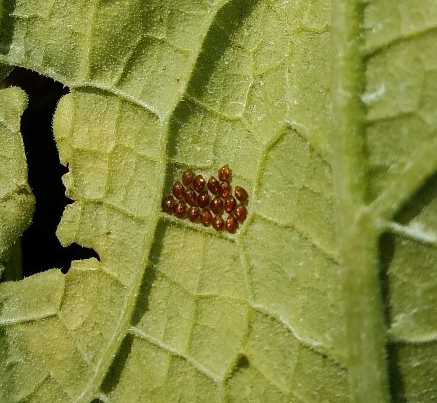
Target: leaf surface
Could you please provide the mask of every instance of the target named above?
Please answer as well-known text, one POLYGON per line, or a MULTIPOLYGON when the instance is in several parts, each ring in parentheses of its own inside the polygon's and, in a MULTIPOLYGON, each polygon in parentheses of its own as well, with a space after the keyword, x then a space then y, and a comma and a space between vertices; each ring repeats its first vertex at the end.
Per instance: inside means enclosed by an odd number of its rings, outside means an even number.
POLYGON ((57 233, 64 246, 74 242, 95 250, 100 258, 73 262, 66 276, 55 269, 12 283, 0 284, 0 353, 6 369, 0 382, 3 401, 104 402, 300 402, 387 401, 391 398, 430 402, 435 395, 435 286, 433 207, 435 191, 431 175, 436 171, 433 83, 436 11, 409 15, 406 2, 376 1, 364 6, 360 2, 236 0, 226 2, 169 0, 143 1, 3 1, 0 31, 0 62, 33 69, 69 85, 71 92, 60 100, 52 125, 61 161, 70 170, 63 178, 68 196, 75 201, 65 209, 57 233), (249 192, 249 217, 234 236, 161 214, 161 201, 187 165, 208 177, 227 162, 233 170, 233 184, 242 184, 249 192))

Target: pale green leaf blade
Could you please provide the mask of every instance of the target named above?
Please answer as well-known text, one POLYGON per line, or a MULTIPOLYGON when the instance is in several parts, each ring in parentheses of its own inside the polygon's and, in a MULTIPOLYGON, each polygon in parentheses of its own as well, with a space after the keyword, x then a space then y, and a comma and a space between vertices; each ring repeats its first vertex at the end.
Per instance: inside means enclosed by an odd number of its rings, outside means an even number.
POLYGON ((8 364, 2 391, 5 401, 61 401, 88 402, 97 397, 106 402, 180 401, 195 402, 250 402, 388 401, 389 383, 395 400, 431 401, 435 393, 435 348, 433 252, 432 183, 418 195, 413 194, 437 167, 432 147, 423 147, 423 140, 435 145, 433 82, 433 12, 408 14, 406 3, 375 1, 366 6, 358 2, 334 1, 332 15, 329 1, 274 2, 266 0, 217 2, 195 1, 4 1, 0 40, 0 61, 33 69, 70 85, 71 92, 60 101, 53 121, 61 162, 69 167, 63 183, 74 202, 66 208, 57 232, 62 244, 76 242, 95 249, 101 258, 75 262, 66 276, 55 269, 19 282, 0 285, 1 358, 8 364), (236 235, 223 234, 161 214, 159 203, 186 165, 208 176, 225 163, 232 165, 235 184, 242 184, 250 191, 249 217, 236 235), (379 254, 379 237, 386 231, 396 234, 393 241, 383 241, 379 254), (413 55, 418 44, 424 56, 419 62, 413 55), (420 267, 424 274, 417 277, 410 267, 420 267), (328 73, 333 60, 335 80, 328 73), (421 76, 427 77, 427 87, 421 87, 421 76), (399 210, 410 197, 412 203, 399 210))

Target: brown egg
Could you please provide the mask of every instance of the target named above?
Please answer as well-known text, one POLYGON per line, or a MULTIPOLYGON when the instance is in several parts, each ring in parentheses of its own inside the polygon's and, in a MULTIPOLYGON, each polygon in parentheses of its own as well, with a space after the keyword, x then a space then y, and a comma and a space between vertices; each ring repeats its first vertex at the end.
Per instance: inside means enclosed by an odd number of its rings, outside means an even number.
POLYGON ((213 198, 210 204, 210 207, 212 211, 216 214, 220 214, 222 212, 224 204, 223 205, 223 200, 219 197, 217 196, 213 198))
POLYGON ((222 231, 224 228, 224 222, 223 218, 219 215, 215 215, 212 220, 212 227, 217 231, 222 231))
POLYGON ((188 219, 192 222, 196 222, 199 217, 200 213, 200 209, 199 208, 195 206, 192 206, 188 208, 187 213, 188 219))
POLYGON ((217 179, 215 177, 211 176, 208 181, 207 186, 209 190, 212 194, 217 194, 219 191, 219 183, 217 179))
POLYGON ((248 199, 248 195, 247 191, 243 188, 239 186, 236 186, 235 189, 235 195, 238 200, 242 202, 248 199))
POLYGON ((184 187, 180 181, 176 181, 173 186, 172 190, 174 195, 177 199, 181 199, 184 195, 185 193, 185 189, 184 187))
POLYGON ((202 209, 200 213, 200 218, 203 225, 203 226, 207 227, 211 225, 212 221, 212 215, 209 209, 202 209))
POLYGON ((228 213, 230 213, 235 209, 237 202, 236 204, 236 199, 231 195, 225 199, 224 204, 225 211, 228 213))
POLYGON ((232 172, 227 163, 226 165, 225 165, 219 169, 218 174, 219 180, 222 181, 228 181, 231 175, 231 171, 232 172))
POLYGON ((219 186, 219 195, 223 198, 224 198, 228 197, 231 193, 231 187, 229 183, 227 182, 221 182, 219 186))
POLYGON ((208 206, 210 202, 210 197, 207 190, 204 190, 198 195, 197 200, 199 207, 203 208, 208 206))
POLYGON ((174 207, 174 211, 175 215, 179 218, 184 218, 187 210, 186 204, 182 201, 178 201, 175 205, 174 207))
POLYGON ((187 170, 183 172, 182 177, 182 183, 186 186, 188 186, 193 180, 194 175, 192 170, 191 169, 187 169, 187 170))
POLYGON ((204 189, 205 185, 205 181, 202 175, 197 175, 193 180, 193 185, 194 189, 198 192, 200 192, 204 189))
POLYGON ((184 198, 187 203, 192 206, 195 206, 197 202, 197 195, 195 191, 191 188, 189 188, 185 190, 185 193, 184 198))
POLYGON ((231 214, 229 214, 226 220, 225 226, 227 231, 230 233, 235 233, 235 232, 238 227, 238 222, 236 218, 231 214))
POLYGON ((234 214, 237 219, 240 223, 244 222, 247 216, 247 211, 246 207, 242 204, 238 204, 236 208, 234 214))
POLYGON ((175 205, 176 202, 172 195, 165 197, 162 202, 162 209, 165 213, 169 214, 173 214, 173 209, 175 205))

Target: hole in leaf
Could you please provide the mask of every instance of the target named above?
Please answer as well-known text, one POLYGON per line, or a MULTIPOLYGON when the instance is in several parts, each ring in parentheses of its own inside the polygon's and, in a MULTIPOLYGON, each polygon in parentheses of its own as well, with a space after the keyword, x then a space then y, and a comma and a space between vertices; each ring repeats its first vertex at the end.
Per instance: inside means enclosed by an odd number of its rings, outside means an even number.
POLYGON ((7 86, 20 86, 27 94, 29 98, 28 108, 24 111, 21 121, 21 128, 28 166, 28 179, 36 199, 36 208, 31 226, 25 231, 21 240, 23 271, 24 277, 53 268, 60 268, 65 272, 70 266, 71 261, 93 257, 99 258, 95 251, 75 244, 65 248, 59 243, 55 233, 65 206, 72 202, 65 195, 65 189, 60 178, 68 171, 60 163, 55 141, 53 136, 52 127, 53 114, 61 97, 69 92, 69 89, 58 82, 32 71, 21 68, 15 68, 6 81, 7 86))

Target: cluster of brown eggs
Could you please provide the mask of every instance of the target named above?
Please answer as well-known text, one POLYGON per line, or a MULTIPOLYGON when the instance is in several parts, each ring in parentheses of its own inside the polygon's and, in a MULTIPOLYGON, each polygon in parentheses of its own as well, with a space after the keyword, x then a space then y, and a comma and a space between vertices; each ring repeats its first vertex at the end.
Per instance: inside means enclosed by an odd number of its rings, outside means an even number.
POLYGON ((246 207, 248 196, 247 190, 239 186, 235 186, 235 198, 232 194, 232 189, 230 184, 231 170, 227 164, 218 170, 218 180, 212 175, 206 183, 202 175, 195 175, 191 169, 186 170, 182 175, 182 184, 179 180, 173 184, 172 191, 173 195, 166 196, 162 203, 162 207, 163 211, 182 219, 186 217, 192 222, 201 222, 203 226, 207 227, 211 226, 217 231, 221 231, 225 229, 230 233, 235 233, 240 223, 243 223, 247 216, 247 211, 246 207), (221 217, 224 211, 228 214, 225 220, 221 217))

